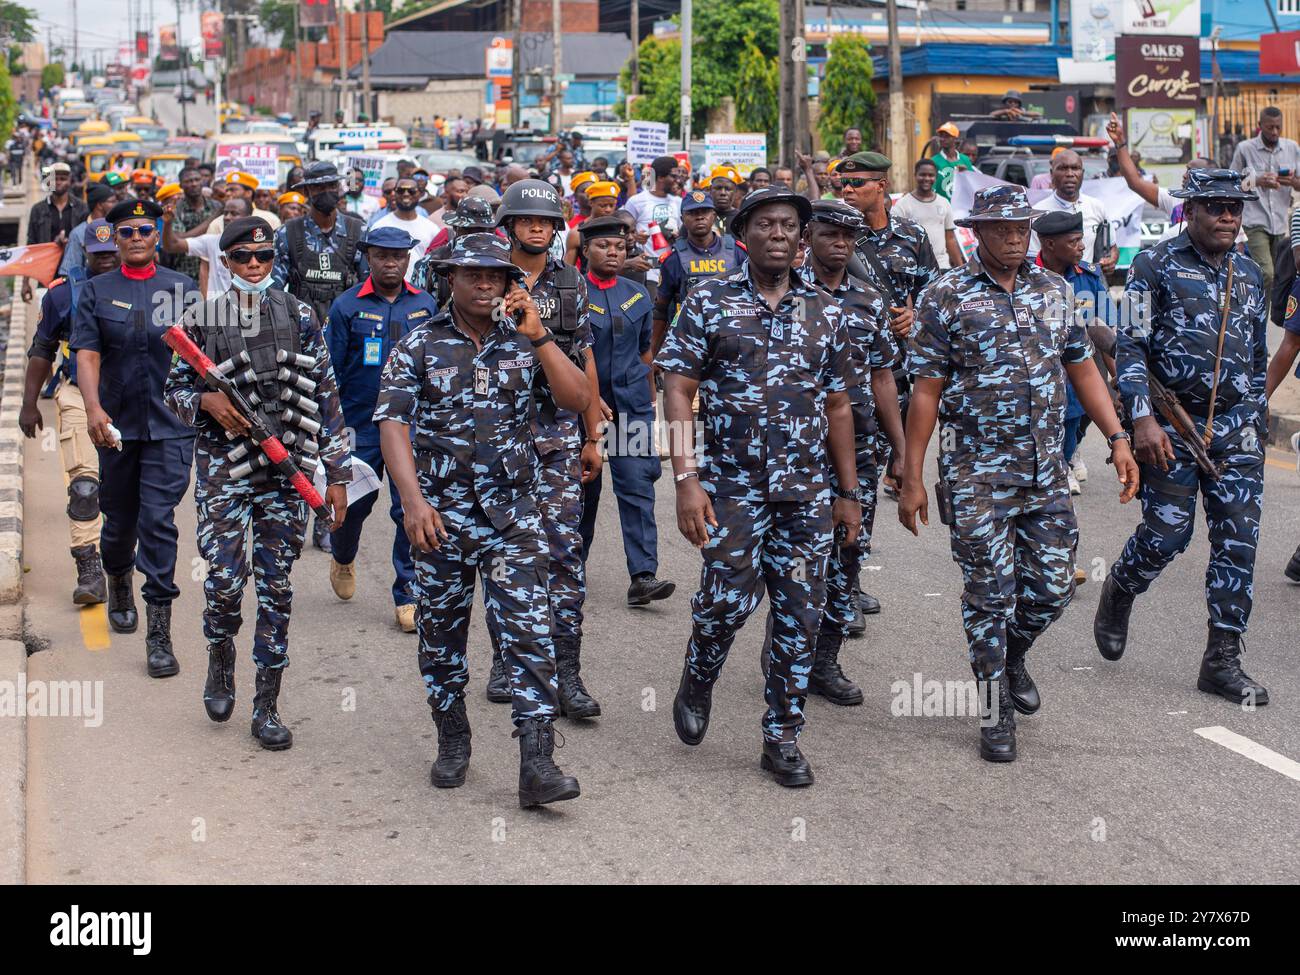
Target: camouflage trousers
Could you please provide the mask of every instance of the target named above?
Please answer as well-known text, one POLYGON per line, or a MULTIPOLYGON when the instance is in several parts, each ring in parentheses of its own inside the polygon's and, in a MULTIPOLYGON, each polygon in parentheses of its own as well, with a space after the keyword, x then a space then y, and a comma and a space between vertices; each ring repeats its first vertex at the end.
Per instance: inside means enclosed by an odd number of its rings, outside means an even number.
POLYGON ((585 573, 580 530, 583 510, 583 488, 581 482, 580 450, 575 436, 573 449, 557 450, 543 455, 538 485, 535 494, 549 552, 548 592, 555 637, 581 639, 585 596, 585 573))
MULTIPOLYGON (((855 607, 857 583, 861 565, 871 550, 871 537, 877 501, 878 476, 875 460, 877 446, 873 439, 865 444, 859 439, 857 450, 857 470, 859 486, 862 493, 861 512, 861 526, 858 537, 852 545, 834 545, 829 560, 826 585, 826 602, 820 626, 836 631, 842 636, 856 615, 855 607)), ((833 469, 830 477, 833 489, 838 484, 833 469)))
POLYGON ((996 679, 1004 670, 1008 635, 1030 644, 1065 610, 1074 592, 1073 565, 1078 536, 1076 518, 1066 491, 994 486, 981 483, 965 483, 953 487, 954 524, 950 529, 952 554, 963 574, 962 614, 972 668, 977 679, 996 679))
POLYGON ((516 520, 505 532, 494 527, 480 505, 458 504, 439 511, 449 536, 435 552, 412 551, 416 573, 416 620, 419 639, 418 660, 432 710, 447 711, 464 691, 469 675, 466 646, 477 573, 482 579, 487 623, 505 663, 512 693, 512 716, 516 725, 532 717, 553 718, 557 712, 557 690, 550 609, 548 604, 546 542, 540 516, 534 511, 516 520))
POLYGON ((1244 634, 1253 604, 1253 576, 1259 532, 1263 486, 1263 458, 1258 448, 1252 452, 1235 452, 1214 459, 1226 461, 1224 473, 1218 480, 1205 476, 1177 446, 1178 456, 1167 473, 1142 465, 1141 499, 1143 519, 1110 572, 1119 589, 1136 596, 1145 592, 1168 563, 1187 548, 1193 538, 1197 493, 1201 495, 1209 535, 1210 555, 1206 577, 1206 596, 1211 626, 1244 634))
POLYGON ((198 549, 208 565, 204 588, 206 602, 203 617, 204 635, 213 645, 236 637, 242 624, 241 601, 249 572, 245 545, 252 529, 252 567, 257 603, 253 656, 258 667, 277 668, 288 664, 287 633, 292 603, 291 568, 301 553, 307 521, 307 504, 288 487, 253 487, 240 481, 211 484, 200 480, 195 493, 198 516, 198 549))
POLYGON ((816 636, 825 602, 827 561, 831 546, 830 500, 814 502, 759 502, 726 497, 711 498, 718 525, 702 552, 701 586, 692 601, 693 628, 685 659, 695 679, 712 684, 718 677, 737 633, 757 607, 765 589, 771 605, 772 632, 764 694, 767 708, 762 721, 763 737, 770 742, 795 742, 804 722, 804 707, 816 636))

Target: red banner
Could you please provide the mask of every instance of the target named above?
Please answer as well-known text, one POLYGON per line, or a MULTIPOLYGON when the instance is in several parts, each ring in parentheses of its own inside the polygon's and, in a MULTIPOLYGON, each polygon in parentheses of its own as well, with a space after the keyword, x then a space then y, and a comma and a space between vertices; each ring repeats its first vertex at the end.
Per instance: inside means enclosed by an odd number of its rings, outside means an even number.
POLYGON ((1300 74, 1300 31, 1286 31, 1286 32, 1262 34, 1260 38, 1260 73, 1264 75, 1300 74))
POLYGON ((146 31, 137 31, 135 37, 135 52, 138 59, 147 60, 150 52, 150 34, 146 31))
POLYGON ((223 54, 223 31, 224 19, 222 13, 215 11, 206 11, 201 14, 201 30, 203 41, 204 58, 209 59, 220 58, 223 54))
POLYGON ((159 56, 162 61, 179 61, 180 55, 177 39, 177 24, 166 24, 159 27, 159 41, 160 47, 159 56))
POLYGON ((336 24, 337 17, 334 0, 301 0, 299 19, 301 27, 321 27, 336 24))

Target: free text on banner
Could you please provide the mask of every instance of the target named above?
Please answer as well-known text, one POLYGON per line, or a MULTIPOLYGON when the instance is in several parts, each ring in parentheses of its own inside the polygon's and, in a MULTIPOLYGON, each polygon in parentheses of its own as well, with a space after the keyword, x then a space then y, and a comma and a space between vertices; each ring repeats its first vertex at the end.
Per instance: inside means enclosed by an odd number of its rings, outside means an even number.
POLYGON ((364 187, 363 191, 365 195, 377 198, 382 195, 381 189, 383 180, 384 157, 376 156, 359 155, 350 157, 349 163, 351 167, 361 171, 364 175, 364 187))
POLYGON ((230 170, 236 170, 247 173, 257 178, 260 186, 274 188, 278 182, 277 164, 278 160, 278 151, 276 146, 267 144, 238 144, 217 146, 217 165, 216 172, 218 176, 230 170))
POLYGON ((762 133, 707 133, 705 137, 705 164, 710 167, 727 163, 733 165, 743 177, 748 177, 754 168, 766 166, 767 162, 766 134, 762 133))

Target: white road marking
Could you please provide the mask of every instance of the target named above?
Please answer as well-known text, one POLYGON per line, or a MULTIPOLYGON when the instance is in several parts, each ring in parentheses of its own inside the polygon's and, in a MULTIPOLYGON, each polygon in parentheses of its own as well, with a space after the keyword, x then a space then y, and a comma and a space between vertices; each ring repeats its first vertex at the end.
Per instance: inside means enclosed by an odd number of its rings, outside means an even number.
POLYGON ((938 597, 942 596, 942 593, 935 592, 933 593, 925 593, 924 596, 929 597, 938 597))
POLYGON ((1182 710, 1178 711, 1171 711, 1165 713, 1170 716, 1185 715, 1188 713, 1186 710, 1182 710))
POLYGON ((1090 666, 1079 666, 1070 668, 1074 671, 1091 671, 1093 668, 1090 666))
POLYGON ((1195 729, 1197 735, 1214 742, 1255 762, 1282 774, 1296 781, 1300 781, 1300 764, 1295 761, 1245 737, 1220 726, 1195 729))
POLYGON ((882 566, 878 565, 872 565, 868 564, 861 567, 867 571, 881 571, 882 566))

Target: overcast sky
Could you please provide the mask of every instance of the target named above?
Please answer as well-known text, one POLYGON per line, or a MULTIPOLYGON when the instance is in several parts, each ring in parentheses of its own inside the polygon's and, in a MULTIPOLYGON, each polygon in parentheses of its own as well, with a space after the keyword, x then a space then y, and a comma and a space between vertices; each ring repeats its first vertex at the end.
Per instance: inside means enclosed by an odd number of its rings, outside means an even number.
MULTIPOLYGON (((104 48, 116 53, 118 45, 132 41, 135 25, 129 22, 129 12, 141 7, 144 13, 144 29, 148 29, 148 16, 151 6, 153 11, 153 50, 157 49, 157 25, 176 22, 176 0, 130 0, 77 0, 79 44, 82 49, 104 48)), ((55 45, 64 44, 71 48, 73 0, 19 0, 35 11, 39 41, 46 43, 47 29, 53 27, 55 45)), ((198 4, 192 0, 182 0, 182 39, 186 44, 198 37, 199 25, 198 4)))

